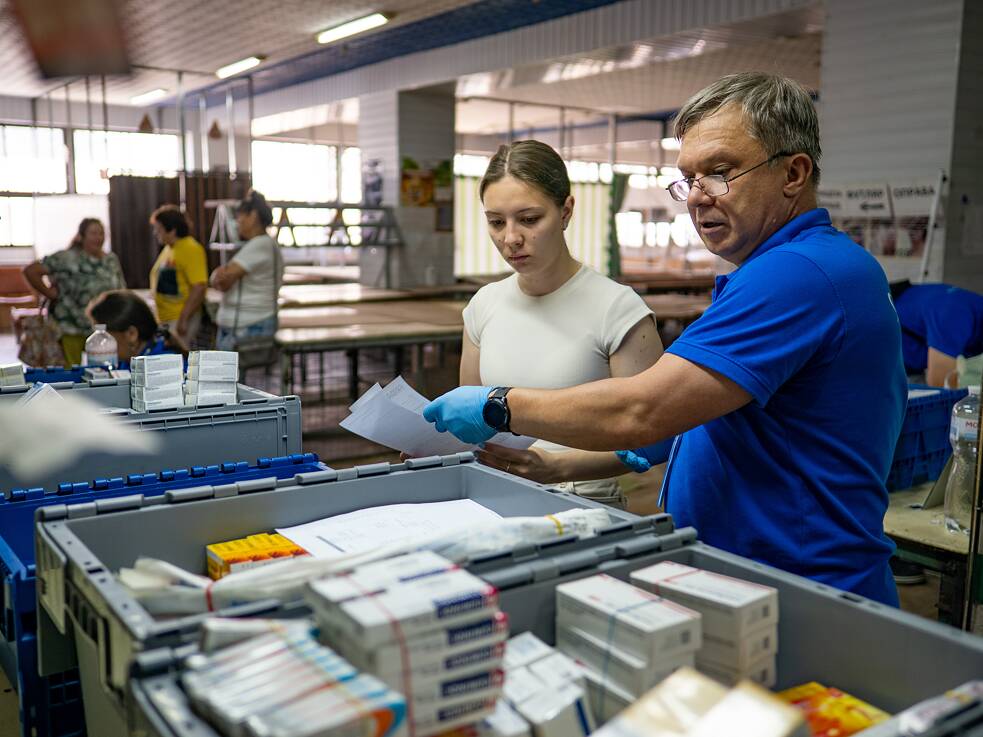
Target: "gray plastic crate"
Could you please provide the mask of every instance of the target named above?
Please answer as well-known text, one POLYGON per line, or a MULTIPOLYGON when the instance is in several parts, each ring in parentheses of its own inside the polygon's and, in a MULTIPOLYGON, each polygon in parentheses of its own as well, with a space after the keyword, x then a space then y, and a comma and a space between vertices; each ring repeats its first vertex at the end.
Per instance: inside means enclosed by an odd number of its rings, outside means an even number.
MULTIPOLYGON (((164 467, 181 468, 212 462, 216 457, 235 458, 277 457, 302 452, 301 402, 297 396, 279 397, 239 384, 239 402, 234 405, 158 410, 121 416, 121 421, 144 431, 155 431, 161 434, 162 449, 154 454, 129 454, 87 453, 68 468, 59 468, 42 477, 28 482, 12 473, 9 468, 0 465, 0 492, 9 497, 11 489, 41 487, 53 492, 62 481, 81 481, 157 471, 164 467)), ((129 380, 108 379, 88 382, 50 384, 60 392, 68 392, 105 407, 130 407, 129 380)), ((0 404, 17 402, 27 388, 2 388, 0 392, 0 404)))
MULTIPOLYGON (((39 602, 39 660, 42 676, 69 667, 75 654, 79 665, 89 733, 104 737, 125 733, 131 716, 126 691, 130 664, 138 651, 179 644, 194 636, 206 615, 156 621, 117 582, 113 573, 142 556, 161 558, 189 570, 204 573, 204 547, 210 543, 380 505, 444 501, 469 498, 505 516, 543 515, 575 508, 598 508, 598 503, 569 494, 551 492, 538 485, 475 463, 472 453, 458 455, 411 460, 403 464, 379 464, 299 475, 294 481, 272 479, 231 486, 190 489, 149 498, 135 496, 92 504, 44 507, 39 514, 36 541, 39 602)), ((269 610, 274 601, 227 609, 222 614, 237 616, 269 610)), ((609 510, 616 519, 630 521, 638 518, 626 512, 609 510)))
MULTIPOLYGON (((630 572, 659 561, 670 560, 778 588, 780 603, 778 670, 779 690, 812 680, 841 688, 888 711, 895 713, 983 674, 983 639, 810 581, 699 543, 694 528, 673 531, 670 517, 661 515, 613 527, 591 540, 562 539, 554 543, 484 557, 471 561, 467 568, 499 588, 501 608, 509 615, 511 634, 532 631, 549 643, 555 642, 555 588, 560 583, 603 572, 626 580, 630 572)), ((183 659, 196 648, 187 646, 145 653, 135 662, 131 691, 138 727, 151 737, 217 737, 213 729, 193 712, 177 681, 183 659)), ((965 733, 942 728, 931 737, 947 737, 965 733)), ((884 737, 899 737, 895 731, 878 731, 884 737)), ((283 616, 301 616, 295 608, 283 616)))

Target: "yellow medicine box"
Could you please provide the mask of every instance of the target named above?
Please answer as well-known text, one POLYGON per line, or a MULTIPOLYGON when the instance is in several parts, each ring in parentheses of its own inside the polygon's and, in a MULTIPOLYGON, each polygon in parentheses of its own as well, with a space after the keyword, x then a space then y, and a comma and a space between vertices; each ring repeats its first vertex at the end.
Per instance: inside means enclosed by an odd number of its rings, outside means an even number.
POLYGON ((206 546, 207 572, 212 579, 217 580, 230 573, 263 565, 285 558, 307 555, 306 551, 281 535, 261 533, 239 539, 213 544, 206 546))

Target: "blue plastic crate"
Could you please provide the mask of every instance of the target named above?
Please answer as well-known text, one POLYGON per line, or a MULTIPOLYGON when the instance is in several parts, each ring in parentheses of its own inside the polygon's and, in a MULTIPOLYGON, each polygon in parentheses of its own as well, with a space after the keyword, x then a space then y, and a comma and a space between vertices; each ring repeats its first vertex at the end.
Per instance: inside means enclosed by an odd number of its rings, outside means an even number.
POLYGON ((84 380, 84 372, 86 367, 77 365, 70 368, 65 368, 58 366, 51 366, 43 368, 37 368, 25 367, 25 383, 32 384, 37 382, 50 383, 68 382, 79 383, 84 380))
POLYGON ((909 399, 903 425, 896 447, 891 469, 887 481, 887 488, 891 491, 906 489, 914 485, 937 479, 945 465, 951 452, 948 436, 953 405, 968 393, 965 389, 951 390, 919 385, 910 385, 909 390, 932 390, 932 395, 909 399))
POLYGON ((0 644, 0 662, 11 682, 17 684, 23 736, 72 737, 86 734, 77 671, 44 678, 39 676, 37 668, 37 624, 34 531, 35 512, 40 507, 55 504, 77 504, 138 494, 155 497, 168 491, 207 485, 215 486, 271 477, 283 478, 324 469, 315 454, 307 453, 275 458, 261 458, 253 466, 243 461, 173 470, 163 470, 156 474, 137 474, 82 483, 61 483, 55 490, 35 489, 14 489, 9 499, 0 498, 0 573, 3 577, 3 615, 0 619, 3 640, 0 644))

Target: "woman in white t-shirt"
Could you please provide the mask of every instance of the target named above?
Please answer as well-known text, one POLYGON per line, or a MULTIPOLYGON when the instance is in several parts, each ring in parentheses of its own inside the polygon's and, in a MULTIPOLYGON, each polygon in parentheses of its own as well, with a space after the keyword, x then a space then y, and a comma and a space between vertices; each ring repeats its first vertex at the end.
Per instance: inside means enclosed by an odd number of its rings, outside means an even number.
MULTIPOLYGON (((491 160, 479 188, 492 242, 516 274, 482 288, 465 309, 460 385, 511 386, 558 389, 606 378, 635 375, 653 365, 663 352, 652 312, 632 289, 611 280, 573 259, 563 235, 575 209, 566 167, 559 155, 545 143, 529 140, 502 146, 491 160)), ((610 504, 623 505, 624 500, 616 479, 610 478, 626 470, 614 454, 574 450, 541 440, 526 452, 490 445, 478 454, 482 463, 544 483, 561 483, 566 489, 610 504), (565 479, 592 475, 601 481, 569 482, 565 479)))
POLYGON ((212 274, 211 285, 224 293, 217 314, 218 332, 216 338, 216 347, 221 350, 235 350, 239 339, 273 336, 277 328, 277 299, 283 273, 283 266, 277 244, 266 232, 273 220, 272 211, 264 196, 251 189, 236 208, 236 222, 240 237, 246 241, 229 263, 216 269, 212 274))

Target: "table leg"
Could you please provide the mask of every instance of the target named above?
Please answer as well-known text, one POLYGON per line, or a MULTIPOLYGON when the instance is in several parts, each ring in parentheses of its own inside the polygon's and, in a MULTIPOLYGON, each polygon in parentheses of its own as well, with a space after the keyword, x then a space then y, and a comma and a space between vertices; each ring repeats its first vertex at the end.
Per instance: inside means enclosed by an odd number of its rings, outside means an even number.
POLYGON ((285 395, 291 393, 291 388, 290 383, 292 379, 292 353, 282 349, 280 356, 281 371, 280 382, 280 388, 281 394, 285 395))
POLYGON ((358 398, 359 382, 359 372, 358 349, 351 349, 346 352, 349 366, 349 394, 352 401, 354 401, 358 398))
POLYGON ((394 372, 397 377, 403 373, 404 361, 404 350, 403 346, 397 346, 393 348, 394 362, 394 372))

